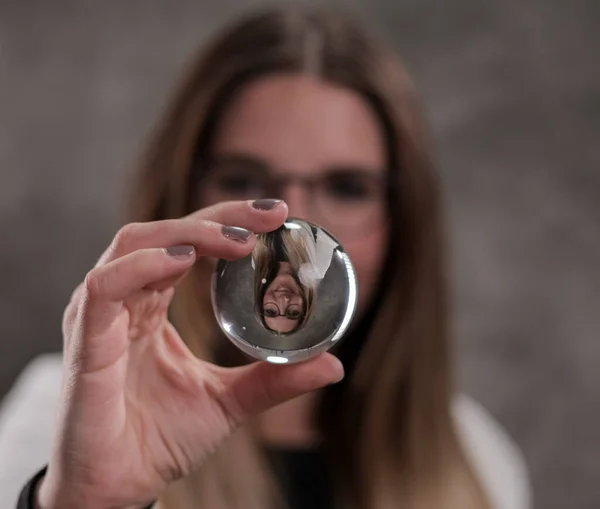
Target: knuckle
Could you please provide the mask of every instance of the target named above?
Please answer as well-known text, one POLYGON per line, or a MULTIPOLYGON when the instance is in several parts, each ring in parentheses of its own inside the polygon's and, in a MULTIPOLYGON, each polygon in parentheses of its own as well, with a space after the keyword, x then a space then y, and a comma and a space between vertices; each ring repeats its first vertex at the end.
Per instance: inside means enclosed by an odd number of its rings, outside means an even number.
POLYGON ((102 284, 103 278, 100 273, 97 269, 93 269, 86 274, 83 285, 84 291, 88 298, 96 298, 102 295, 102 284))
POLYGON ((119 229, 112 242, 112 247, 114 251, 119 252, 123 250, 127 246, 131 244, 132 240, 136 235, 139 230, 139 223, 128 223, 119 229))

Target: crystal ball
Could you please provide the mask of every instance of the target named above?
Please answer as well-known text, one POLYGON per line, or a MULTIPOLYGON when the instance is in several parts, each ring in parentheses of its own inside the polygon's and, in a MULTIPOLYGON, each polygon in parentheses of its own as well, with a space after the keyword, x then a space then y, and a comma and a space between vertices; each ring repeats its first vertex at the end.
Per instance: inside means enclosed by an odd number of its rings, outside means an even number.
POLYGON ((357 300, 357 284, 355 271, 349 257, 337 240, 322 227, 300 219, 288 218, 279 229, 267 233, 257 234, 256 245, 250 256, 234 261, 219 260, 212 278, 212 303, 217 322, 228 339, 241 350, 252 357, 270 362, 283 364, 304 361, 330 349, 340 341, 350 325, 355 312, 357 300))

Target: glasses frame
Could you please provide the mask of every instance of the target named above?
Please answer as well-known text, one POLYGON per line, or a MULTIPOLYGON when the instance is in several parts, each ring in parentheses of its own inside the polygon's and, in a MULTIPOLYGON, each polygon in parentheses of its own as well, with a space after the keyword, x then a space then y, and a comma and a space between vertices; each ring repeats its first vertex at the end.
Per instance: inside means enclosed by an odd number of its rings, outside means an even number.
MULTIPOLYGON (((187 204, 187 210, 192 211, 203 205, 199 197, 203 181, 207 180, 213 172, 212 169, 218 161, 217 157, 196 157, 190 168, 187 204)), ((276 178, 277 182, 274 187, 284 189, 290 185, 298 184, 307 190, 311 206, 315 206, 314 191, 323 177, 317 176, 290 174, 284 175, 275 173, 266 168, 262 171, 272 180, 276 178)), ((396 186, 396 181, 393 177, 394 171, 388 168, 380 175, 373 175, 382 189, 382 199, 385 214, 390 214, 391 202, 396 186)), ((363 224, 354 229, 358 236, 365 233, 372 223, 367 216, 363 224)), ((347 225, 338 225, 338 227, 347 227, 347 225)), ((268 196, 273 199, 279 196, 268 196)))

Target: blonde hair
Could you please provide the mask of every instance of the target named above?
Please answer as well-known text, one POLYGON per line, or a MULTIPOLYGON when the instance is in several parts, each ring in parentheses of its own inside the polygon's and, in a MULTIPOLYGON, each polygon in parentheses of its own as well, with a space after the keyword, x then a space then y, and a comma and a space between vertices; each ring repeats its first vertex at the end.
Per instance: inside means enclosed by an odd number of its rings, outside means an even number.
MULTIPOLYGON (((360 349, 351 342, 341 343, 340 358, 348 358, 346 380, 325 390, 317 415, 323 438, 323 447, 333 466, 336 505, 351 509, 385 509, 399 506, 408 509, 483 509, 489 507, 479 481, 467 460, 456 433, 451 412, 452 394, 447 288, 441 198, 419 102, 412 83, 394 55, 368 37, 357 25, 338 13, 286 5, 256 14, 228 28, 198 57, 148 145, 134 189, 132 221, 144 221, 183 216, 194 206, 193 189, 202 183, 202 167, 196 164, 208 154, 221 114, 233 96, 251 80, 274 73, 317 73, 320 79, 354 91, 369 103, 378 117, 387 146, 389 167, 388 210, 392 232, 385 284, 372 326, 360 349)), ((228 439, 199 471, 173 484, 160 499, 162 509, 268 509, 285 506, 270 465, 262 453, 250 422, 228 439)), ((242 357, 218 331, 212 314, 209 295, 210 267, 200 259, 196 269, 178 289, 170 312, 172 320, 193 352, 200 357, 227 365, 242 362, 242 357)))

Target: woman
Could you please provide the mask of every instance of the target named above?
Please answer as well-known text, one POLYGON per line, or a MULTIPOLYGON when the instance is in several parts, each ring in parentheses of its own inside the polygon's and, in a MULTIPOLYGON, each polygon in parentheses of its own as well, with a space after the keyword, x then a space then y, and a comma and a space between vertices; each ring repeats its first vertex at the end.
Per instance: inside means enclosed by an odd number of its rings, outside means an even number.
POLYGON ((310 245, 304 240, 311 240, 293 235, 294 230, 279 228, 272 233, 258 235, 251 259, 254 270, 254 294, 256 313, 261 323, 268 329, 280 335, 289 335, 302 328, 310 316, 313 308, 316 286, 304 276, 307 267, 312 264, 310 245))
POLYGON ((303 221, 296 221, 293 228, 289 229, 282 227, 268 234, 258 234, 251 259, 254 272, 254 295, 258 317, 266 328, 280 335, 289 335, 301 329, 307 322, 313 311, 317 289, 328 270, 335 250, 339 245, 332 237, 323 230, 303 221))
POLYGON ((229 28, 198 58, 149 144, 134 193, 132 223, 124 227, 75 292, 64 316, 64 381, 49 467, 35 475, 21 493, 21 508, 35 502, 40 509, 154 507, 164 509, 305 507, 382 508, 524 508, 527 498, 519 476, 520 463, 512 463, 495 443, 497 431, 474 407, 460 403, 456 413, 450 368, 448 308, 439 188, 413 86, 396 59, 341 16, 285 7, 259 14, 229 28), (218 331, 211 312, 209 293, 210 275, 217 258, 240 259, 255 248, 256 235, 277 229, 290 213, 325 227, 341 242, 355 265, 359 286, 358 311, 351 330, 337 350, 301 364, 285 366, 249 362, 218 331))

